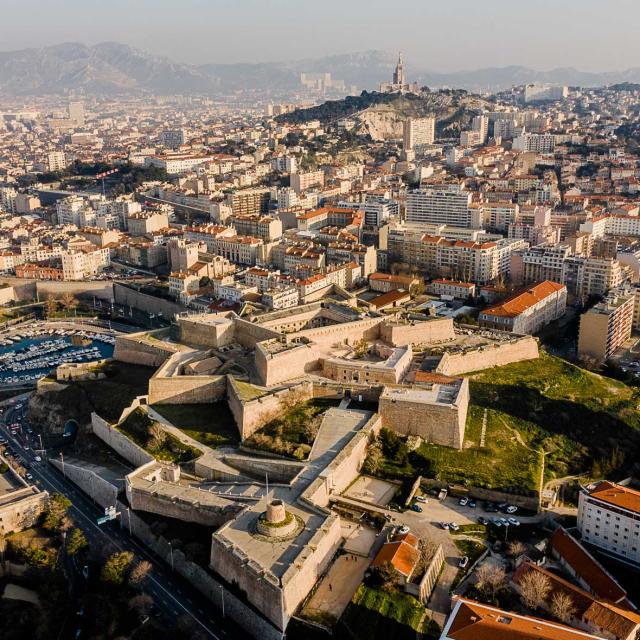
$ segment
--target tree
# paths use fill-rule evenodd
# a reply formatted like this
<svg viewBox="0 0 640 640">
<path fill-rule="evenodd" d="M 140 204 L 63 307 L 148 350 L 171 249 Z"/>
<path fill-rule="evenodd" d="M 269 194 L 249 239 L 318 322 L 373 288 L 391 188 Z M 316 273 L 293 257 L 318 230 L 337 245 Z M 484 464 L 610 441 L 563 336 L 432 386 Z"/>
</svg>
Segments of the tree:
<svg viewBox="0 0 640 640">
<path fill-rule="evenodd" d="M 101 581 L 115 585 L 119 585 L 124 584 L 125 574 L 129 566 L 133 559 L 133 553 L 129 552 L 116 552 L 109 557 L 104 566 L 101 575 Z"/>
<path fill-rule="evenodd" d="M 569 623 L 573 617 L 576 611 L 576 609 L 573 598 L 567 592 L 559 591 L 553 594 L 551 602 L 551 612 L 558 620 L 565 623 Z"/>
<path fill-rule="evenodd" d="M 160 448 L 165 442 L 167 438 L 167 434 L 159 423 L 155 421 L 153 421 L 148 428 L 149 446 L 156 449 Z"/>
<path fill-rule="evenodd" d="M 74 528 L 71 532 L 66 546 L 67 552 L 69 555 L 73 556 L 77 554 L 88 546 L 88 542 L 83 532 L 78 528 Z"/>
<path fill-rule="evenodd" d="M 129 581 L 132 586 L 136 586 L 140 585 L 151 571 L 153 566 L 148 560 L 142 560 L 136 564 L 131 571 L 129 577 Z"/>
<path fill-rule="evenodd" d="M 506 582 L 506 572 L 501 566 L 491 563 L 486 562 L 479 567 L 476 572 L 476 589 L 482 593 L 486 597 L 494 598 L 496 594 L 503 588 Z"/>
<path fill-rule="evenodd" d="M 382 589 L 387 592 L 391 592 L 397 589 L 397 576 L 394 566 L 389 562 L 385 562 L 385 563 L 377 567 L 377 577 Z"/>
<path fill-rule="evenodd" d="M 45 305 L 45 309 L 47 318 L 50 318 L 54 316 L 58 308 L 58 301 L 52 293 L 47 298 Z"/>
<path fill-rule="evenodd" d="M 425 538 L 420 538 L 418 541 L 418 549 L 420 554 L 418 563 L 416 567 L 416 574 L 419 575 L 423 574 L 426 570 L 437 551 L 438 545 L 435 541 Z"/>
<path fill-rule="evenodd" d="M 49 499 L 44 515 L 43 527 L 49 531 L 55 532 L 61 530 L 67 512 L 71 505 L 71 501 L 61 494 L 55 493 Z"/>
<path fill-rule="evenodd" d="M 79 304 L 79 302 L 76 297 L 72 293 L 67 292 L 62 295 L 60 299 L 60 303 L 64 309 L 69 310 L 73 310 L 77 308 Z"/>
<path fill-rule="evenodd" d="M 145 593 L 141 593 L 133 597 L 128 601 L 128 605 L 130 609 L 135 610 L 139 615 L 143 615 L 148 614 L 151 610 L 153 606 L 154 602 L 152 597 Z"/>
<path fill-rule="evenodd" d="M 548 577 L 542 573 L 532 569 L 525 574 L 521 579 L 519 584 L 521 595 L 521 599 L 525 607 L 534 610 L 538 609 L 545 601 L 551 589 L 551 583 Z"/>
<path fill-rule="evenodd" d="M 509 556 L 515 559 L 519 557 L 525 553 L 527 549 L 523 543 L 519 541 L 511 541 L 508 546 L 507 552 Z"/>
<path fill-rule="evenodd" d="M 369 350 L 369 345 L 367 341 L 363 338 L 355 343 L 353 347 L 354 354 L 355 358 L 364 358 L 367 354 Z"/>
</svg>

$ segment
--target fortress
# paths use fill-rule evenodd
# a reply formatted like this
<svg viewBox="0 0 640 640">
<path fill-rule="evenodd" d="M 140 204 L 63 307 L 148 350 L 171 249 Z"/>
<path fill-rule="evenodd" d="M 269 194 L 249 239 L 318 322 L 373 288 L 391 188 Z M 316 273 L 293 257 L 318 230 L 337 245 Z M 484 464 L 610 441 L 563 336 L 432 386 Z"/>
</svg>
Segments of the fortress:
<svg viewBox="0 0 640 640">
<path fill-rule="evenodd" d="M 535 338 L 506 335 L 491 338 L 455 331 L 451 318 L 376 313 L 335 302 L 319 302 L 255 317 L 240 317 L 233 313 L 178 315 L 170 329 L 118 336 L 114 354 L 115 360 L 156 367 L 146 397 L 139 397 L 114 425 L 93 414 L 91 431 L 133 466 L 122 487 L 109 486 L 100 494 L 106 507 L 124 493 L 122 508 L 130 515 L 138 510 L 212 528 L 208 575 L 188 562 L 178 568 L 215 602 L 221 590 L 236 613 L 234 619 L 255 637 L 280 639 L 291 617 L 303 603 L 344 542 L 340 516 L 331 506 L 359 475 L 369 447 L 383 426 L 403 435 L 416 435 L 431 443 L 459 449 L 463 447 L 469 397 L 469 380 L 457 376 L 482 361 L 495 365 L 538 356 Z M 334 405 L 322 412 L 312 447 L 297 461 L 250 448 L 252 438 L 264 425 L 304 402 L 324 398 Z M 226 402 L 237 428 L 241 446 L 212 448 L 192 438 L 169 423 L 155 410 L 162 405 L 201 404 L 214 407 Z M 143 411 L 163 429 L 198 453 L 184 475 L 182 467 L 160 461 L 129 438 L 123 424 L 132 411 Z M 95 491 L 96 477 L 89 484 L 82 469 L 65 460 L 68 474 Z"/>
</svg>

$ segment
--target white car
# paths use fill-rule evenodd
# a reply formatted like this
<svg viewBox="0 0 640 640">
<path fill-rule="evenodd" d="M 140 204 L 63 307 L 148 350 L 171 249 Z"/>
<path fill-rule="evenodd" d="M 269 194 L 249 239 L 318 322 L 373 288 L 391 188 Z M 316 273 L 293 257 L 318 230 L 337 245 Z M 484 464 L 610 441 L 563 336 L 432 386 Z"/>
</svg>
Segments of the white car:
<svg viewBox="0 0 640 640">
<path fill-rule="evenodd" d="M 466 497 L 461 497 L 458 502 L 460 506 L 466 506 L 468 503 L 469 499 Z"/>
<path fill-rule="evenodd" d="M 510 525 L 515 526 L 520 526 L 520 521 L 513 517 L 511 517 L 507 520 Z"/>
<path fill-rule="evenodd" d="M 34 458 L 36 462 L 41 462 L 42 460 L 41 456 L 35 456 L 35 458 Z"/>
<path fill-rule="evenodd" d="M 428 503 L 428 499 L 423 496 L 416 496 L 415 499 L 417 501 L 425 504 Z"/>
<path fill-rule="evenodd" d="M 398 534 L 400 535 L 404 535 L 409 533 L 410 529 L 410 527 L 406 525 L 402 525 L 404 526 L 399 527 L 397 531 Z"/>
<path fill-rule="evenodd" d="M 449 529 L 453 530 L 454 531 L 458 531 L 460 527 L 459 526 L 458 524 L 454 522 L 450 522 L 449 525 Z"/>
<path fill-rule="evenodd" d="M 469 560 L 468 556 L 465 556 L 460 559 L 458 567 L 464 569 L 468 564 Z"/>
<path fill-rule="evenodd" d="M 506 512 L 509 514 L 513 514 L 517 512 L 518 508 L 517 506 L 511 505 L 507 507 Z"/>
</svg>

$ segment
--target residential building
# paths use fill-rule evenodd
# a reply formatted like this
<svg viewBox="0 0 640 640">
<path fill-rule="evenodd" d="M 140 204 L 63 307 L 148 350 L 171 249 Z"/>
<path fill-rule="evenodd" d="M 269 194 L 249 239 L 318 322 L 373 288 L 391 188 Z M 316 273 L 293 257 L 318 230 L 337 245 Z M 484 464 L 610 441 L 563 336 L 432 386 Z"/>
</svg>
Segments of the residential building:
<svg viewBox="0 0 640 640">
<path fill-rule="evenodd" d="M 317 171 L 312 171 L 300 173 L 292 173 L 290 176 L 290 186 L 298 195 L 314 187 L 323 187 L 325 178 L 323 170 L 315 170 Z"/>
<path fill-rule="evenodd" d="M 640 491 L 607 481 L 602 481 L 582 488 L 579 494 L 578 506 L 577 527 L 580 532 L 582 541 L 596 548 L 600 552 L 624 563 L 640 567 Z"/>
<path fill-rule="evenodd" d="M 437 185 L 430 187 L 412 191 L 407 194 L 406 219 L 408 223 L 422 224 L 427 223 L 443 224 L 460 227 L 471 227 L 471 215 L 469 206 L 471 202 L 472 194 L 463 190 L 459 185 Z"/>
<path fill-rule="evenodd" d="M 544 281 L 494 307 L 483 310 L 479 316 L 479 323 L 481 327 L 495 329 L 524 335 L 535 333 L 551 322 L 561 317 L 566 312 L 567 286 L 550 281 Z"/>
<path fill-rule="evenodd" d="M 477 288 L 474 283 L 441 279 L 436 279 L 427 284 L 427 291 L 431 294 L 464 300 L 475 297 Z"/>
<path fill-rule="evenodd" d="M 433 144 L 435 139 L 435 117 L 425 117 L 423 118 L 408 118 L 403 123 L 403 150 L 413 150 L 421 146 Z"/>
<path fill-rule="evenodd" d="M 578 640 L 602 640 L 602 636 L 597 636 L 562 624 L 518 613 L 503 610 L 494 606 L 482 604 L 459 596 L 454 596 L 452 604 L 452 611 L 447 620 L 439 640 Z"/>
<path fill-rule="evenodd" d="M 578 343 L 578 356 L 595 360 L 597 362 L 604 362 L 616 352 L 631 336 L 636 298 L 634 291 L 630 289 L 612 290 L 606 298 L 581 315 Z"/>
</svg>

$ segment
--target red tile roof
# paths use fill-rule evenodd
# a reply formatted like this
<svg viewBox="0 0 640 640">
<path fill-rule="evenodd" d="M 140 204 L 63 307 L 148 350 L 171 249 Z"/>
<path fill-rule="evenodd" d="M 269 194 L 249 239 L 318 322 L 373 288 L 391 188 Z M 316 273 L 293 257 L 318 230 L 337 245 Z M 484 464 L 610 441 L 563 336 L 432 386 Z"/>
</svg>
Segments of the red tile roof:
<svg viewBox="0 0 640 640">
<path fill-rule="evenodd" d="M 497 306 L 486 309 L 481 313 L 496 316 L 516 317 L 537 303 L 563 289 L 566 289 L 565 285 L 546 280 L 536 285 L 525 292 L 513 297 Z"/>
<path fill-rule="evenodd" d="M 563 528 L 559 528 L 552 536 L 550 540 L 550 546 L 575 572 L 589 587 L 591 591 L 599 597 L 618 603 L 626 598 L 627 593 L 584 547 Z"/>
<path fill-rule="evenodd" d="M 602 501 L 606 503 L 626 509 L 633 512 L 640 513 L 640 492 L 629 488 L 606 481 L 602 481 L 590 493 L 591 497 Z"/>
</svg>

